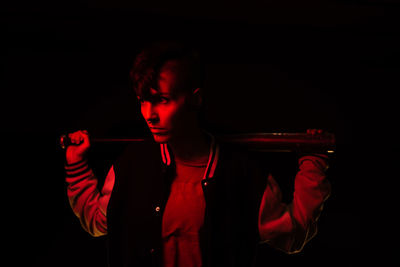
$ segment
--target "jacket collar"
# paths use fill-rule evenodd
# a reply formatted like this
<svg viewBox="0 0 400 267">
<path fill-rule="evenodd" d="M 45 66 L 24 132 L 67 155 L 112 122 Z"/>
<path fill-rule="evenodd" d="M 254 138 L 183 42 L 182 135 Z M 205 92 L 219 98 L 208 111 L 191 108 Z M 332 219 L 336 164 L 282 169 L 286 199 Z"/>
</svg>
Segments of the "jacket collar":
<svg viewBox="0 0 400 267">
<path fill-rule="evenodd" d="M 211 143 L 208 162 L 205 173 L 204 174 L 203 179 L 206 179 L 213 178 L 219 157 L 219 153 L 220 147 L 214 136 L 210 133 L 206 131 L 202 130 L 211 138 Z M 165 165 L 170 166 L 172 162 L 172 158 L 170 152 L 171 150 L 167 143 L 161 143 L 160 146 L 161 150 L 161 154 L 163 162 Z"/>
</svg>

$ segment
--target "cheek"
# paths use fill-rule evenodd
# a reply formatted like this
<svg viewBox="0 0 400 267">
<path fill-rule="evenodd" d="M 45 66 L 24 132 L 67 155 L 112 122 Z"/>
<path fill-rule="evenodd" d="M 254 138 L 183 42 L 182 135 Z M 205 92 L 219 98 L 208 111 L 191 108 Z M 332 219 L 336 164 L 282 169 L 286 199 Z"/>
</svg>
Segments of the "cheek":
<svg viewBox="0 0 400 267">
<path fill-rule="evenodd" d="M 170 126 L 175 127 L 180 127 L 178 126 L 185 123 L 187 111 L 185 110 L 185 106 L 182 104 L 176 104 L 178 105 L 173 105 L 167 108 L 160 113 L 160 119 L 169 124 Z"/>
<path fill-rule="evenodd" d="M 140 107 L 140 111 L 142 116 L 145 117 L 144 114 L 144 109 L 142 105 Z"/>
<path fill-rule="evenodd" d="M 177 115 L 177 111 L 175 107 L 171 106 L 165 106 L 158 109 L 158 115 L 161 123 L 165 126 L 171 126 L 171 125 L 175 119 L 175 118 Z"/>
</svg>

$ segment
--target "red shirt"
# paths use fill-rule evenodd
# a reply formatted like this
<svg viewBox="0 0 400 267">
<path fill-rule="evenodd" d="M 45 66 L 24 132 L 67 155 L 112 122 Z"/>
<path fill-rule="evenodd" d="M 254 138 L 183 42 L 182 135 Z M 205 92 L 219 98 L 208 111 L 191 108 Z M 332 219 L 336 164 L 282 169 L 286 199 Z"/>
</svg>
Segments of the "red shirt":
<svg viewBox="0 0 400 267">
<path fill-rule="evenodd" d="M 201 183 L 207 166 L 207 161 L 193 162 L 185 162 L 176 160 L 176 176 L 172 184 L 169 198 L 167 202 L 163 217 L 162 228 L 163 247 L 164 257 L 164 267 L 198 267 L 202 266 L 202 262 L 200 246 L 200 237 L 199 233 L 204 221 L 205 202 Z"/>
</svg>

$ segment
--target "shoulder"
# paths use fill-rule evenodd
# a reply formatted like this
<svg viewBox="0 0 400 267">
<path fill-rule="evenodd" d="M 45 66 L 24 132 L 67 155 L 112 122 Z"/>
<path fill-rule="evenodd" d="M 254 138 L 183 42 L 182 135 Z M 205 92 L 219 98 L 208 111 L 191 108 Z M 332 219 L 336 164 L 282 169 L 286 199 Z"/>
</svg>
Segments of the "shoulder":
<svg viewBox="0 0 400 267">
<path fill-rule="evenodd" d="M 259 152 L 250 150 L 243 146 L 231 143 L 219 142 L 220 151 L 220 155 L 217 170 L 218 176 L 226 183 L 232 184 L 232 183 L 238 186 L 242 192 L 248 190 L 258 196 L 263 192 L 267 182 L 267 177 L 270 172 L 269 164 L 265 160 L 265 155 Z"/>
<path fill-rule="evenodd" d="M 228 164 L 232 167 L 242 167 L 248 169 L 260 168 L 261 165 L 265 166 L 264 154 L 256 151 L 250 150 L 246 147 L 241 145 L 230 143 L 219 141 L 218 140 L 218 144 L 220 149 L 220 159 L 223 164 Z"/>
<path fill-rule="evenodd" d="M 217 139 L 217 143 L 219 148 L 220 154 L 221 159 L 238 160 L 243 160 L 248 157 L 249 153 L 250 152 L 243 147 L 235 144 L 234 144 L 221 141 Z"/>
<path fill-rule="evenodd" d="M 131 142 L 126 145 L 117 158 L 115 162 L 116 165 L 127 164 L 132 165 L 132 163 L 141 163 L 141 164 L 146 162 L 150 163 L 155 161 L 159 161 L 161 157 L 160 150 L 160 145 L 153 140 L 149 139 L 142 140 L 144 141 Z"/>
</svg>

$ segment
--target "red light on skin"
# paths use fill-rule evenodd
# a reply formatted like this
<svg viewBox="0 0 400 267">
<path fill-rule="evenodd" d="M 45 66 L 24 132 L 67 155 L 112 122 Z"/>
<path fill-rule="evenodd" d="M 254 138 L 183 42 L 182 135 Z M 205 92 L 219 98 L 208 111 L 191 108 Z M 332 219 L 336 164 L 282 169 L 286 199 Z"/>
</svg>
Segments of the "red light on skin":
<svg viewBox="0 0 400 267">
<path fill-rule="evenodd" d="M 150 127 L 151 132 L 154 134 L 160 135 L 164 135 L 168 134 L 168 131 L 162 128 L 156 128 Z"/>
<path fill-rule="evenodd" d="M 138 99 L 141 105 L 141 112 L 152 134 L 155 141 L 159 143 L 165 143 L 175 139 L 182 138 L 182 136 L 190 136 L 194 130 L 198 131 L 197 112 L 193 107 L 194 102 L 193 98 L 197 96 L 198 89 L 193 91 L 186 90 L 182 89 L 183 78 L 181 72 L 177 71 L 180 67 L 178 61 L 167 61 L 161 70 L 159 76 L 157 89 L 150 88 L 148 97 Z"/>
</svg>

